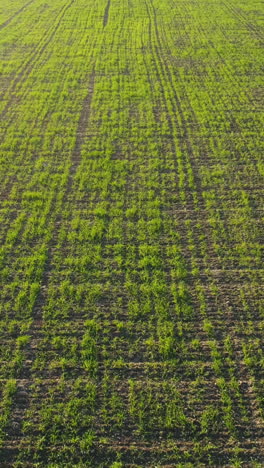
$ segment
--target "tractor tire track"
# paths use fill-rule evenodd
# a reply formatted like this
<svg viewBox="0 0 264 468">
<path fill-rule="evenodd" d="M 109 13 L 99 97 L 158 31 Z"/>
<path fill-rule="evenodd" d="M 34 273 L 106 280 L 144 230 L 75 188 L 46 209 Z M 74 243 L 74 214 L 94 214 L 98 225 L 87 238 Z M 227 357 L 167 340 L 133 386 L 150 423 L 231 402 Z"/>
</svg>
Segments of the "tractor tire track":
<svg viewBox="0 0 264 468">
<path fill-rule="evenodd" d="M 239 9 L 230 3 L 223 1 L 224 6 L 244 27 L 249 30 L 249 32 L 253 33 L 255 37 L 262 41 L 264 40 L 264 33 L 255 25 L 249 22 L 248 19 L 244 13 Z"/>
<path fill-rule="evenodd" d="M 111 0 L 108 0 L 108 2 L 105 9 L 103 21 L 103 27 L 107 27 L 106 26 L 108 23 L 109 16 L 109 12 L 111 4 Z"/>
<path fill-rule="evenodd" d="M 170 131 L 170 149 L 172 153 L 173 167 L 173 171 L 175 175 L 175 186 L 180 198 L 180 191 L 183 190 L 186 196 L 184 201 L 179 201 L 179 205 L 173 207 L 173 225 L 180 235 L 180 245 L 182 257 L 186 263 L 189 270 L 191 270 L 191 262 L 192 260 L 186 240 L 188 237 L 187 227 L 181 215 L 181 210 L 186 217 L 186 206 L 191 210 L 192 215 L 198 211 L 192 198 L 188 197 L 187 180 L 187 175 L 185 175 L 185 182 L 184 187 L 180 188 L 180 181 L 179 168 L 180 164 L 186 166 L 188 159 L 186 156 L 182 162 L 179 161 L 177 155 L 179 148 L 183 155 L 189 152 L 186 144 L 184 144 L 186 128 L 182 122 L 180 113 L 181 105 L 179 99 L 175 99 L 175 92 L 169 69 L 167 64 L 163 58 L 164 50 L 164 45 L 160 42 L 159 32 L 155 26 L 155 21 L 151 12 L 151 4 L 145 3 L 149 18 L 149 42 L 153 59 L 154 68 L 151 74 L 152 76 L 156 75 L 161 84 L 159 105 L 162 104 L 167 115 L 167 120 Z M 170 268 L 166 268 L 166 274 L 168 285 L 172 280 L 171 272 Z M 157 128 L 157 133 L 160 124 L 158 114 L 153 110 Z M 167 260 L 165 252 L 162 256 L 165 265 Z M 163 217 L 164 221 L 170 216 L 167 212 Z M 169 91 L 168 96 L 164 93 L 165 88 Z M 152 84 L 152 91 L 156 86 Z M 194 301 L 191 299 L 193 306 L 194 308 Z M 171 297 L 171 303 L 173 303 L 173 298 Z M 173 191 L 173 185 L 171 190 Z"/>
<path fill-rule="evenodd" d="M 91 111 L 91 105 L 93 97 L 95 81 L 95 73 L 92 71 L 89 82 L 88 89 L 89 90 L 84 100 L 76 134 L 77 136 L 75 146 L 72 153 L 71 164 L 69 171 L 68 180 L 65 185 L 64 195 L 58 204 L 63 204 L 73 185 L 73 180 L 81 161 L 81 150 L 85 140 L 86 132 L 89 126 Z M 59 216 L 55 214 L 54 225 L 54 230 L 52 238 L 49 243 L 47 250 L 48 251 L 46 263 L 41 285 L 41 291 L 34 306 L 35 314 L 33 310 L 34 321 L 42 322 L 42 314 L 43 304 L 45 303 L 46 293 L 48 287 L 50 272 L 52 268 L 52 257 L 53 249 L 56 245 L 57 235 L 61 224 L 61 220 Z M 55 204 L 56 200 L 54 200 Z"/>
<path fill-rule="evenodd" d="M 202 195 L 202 188 L 199 173 L 199 161 L 195 158 L 190 137 L 188 133 L 188 129 L 181 103 L 173 82 L 171 72 L 168 65 L 160 54 L 160 63 L 164 62 L 165 74 L 166 75 L 175 99 L 176 106 L 174 106 L 174 112 L 179 114 L 179 125 L 182 130 L 183 137 L 186 142 L 186 148 L 183 147 L 183 151 L 187 152 L 193 170 L 195 191 L 198 197 L 199 206 L 197 207 L 193 206 L 194 211 L 201 213 L 201 217 L 206 227 L 206 209 Z M 157 56 L 163 48 L 159 34 L 156 18 L 156 12 L 151 0 L 149 0 L 153 10 L 153 15 L 157 40 L 158 46 L 156 48 Z M 241 347 L 238 341 L 234 350 L 236 358 L 236 362 L 240 364 L 240 359 Z M 256 434 L 260 432 L 259 437 L 261 438 L 262 434 L 261 432 L 263 428 L 258 428 L 254 418 L 251 421 L 252 426 Z M 207 246 L 208 250 L 214 253 L 214 248 L 212 244 L 210 232 L 208 233 Z M 222 265 L 219 259 L 214 254 L 215 267 L 221 271 L 222 271 Z M 250 409 L 254 415 L 254 406 L 253 402 L 256 401 L 256 398 L 248 398 Z M 224 298 L 228 297 L 228 294 L 223 284 L 219 283 Z M 232 323 L 236 321 L 236 317 L 234 312 L 231 312 L 229 318 L 232 322 Z M 247 382 L 250 382 L 250 374 L 246 371 Z M 237 373 L 240 378 L 241 370 L 238 364 Z M 195 123 L 199 125 L 194 113 L 192 113 Z M 214 317 L 217 318 L 217 316 L 214 312 Z M 244 396 L 248 396 L 246 391 Z M 190 108 L 191 104 L 188 99 Z"/>
<path fill-rule="evenodd" d="M 6 103 L 5 107 L 0 114 L 0 119 L 4 117 L 6 112 L 13 103 L 16 102 L 16 96 L 15 91 L 19 88 L 21 88 L 26 79 L 30 74 L 33 68 L 38 62 L 41 56 L 49 45 L 55 35 L 61 24 L 61 22 L 67 11 L 71 7 L 75 0 L 71 0 L 69 3 L 60 10 L 60 14 L 57 20 L 56 25 L 51 27 L 45 35 L 39 46 L 14 80 L 9 91 L 9 95 L 10 99 Z M 1 199 L 5 200 L 9 198 L 10 193 L 12 189 L 15 178 L 12 177 L 4 186 L 3 190 L 0 191 Z M 15 117 L 11 117 L 7 123 L 6 128 L 2 134 L 1 141 L 4 141 L 7 131 L 14 118 Z"/>
<path fill-rule="evenodd" d="M 43 324 L 43 310 L 47 300 L 47 295 L 52 267 L 53 252 L 56 247 L 58 235 L 62 220 L 59 214 L 67 196 L 72 187 L 74 177 L 78 169 L 81 159 L 81 150 L 84 143 L 87 129 L 89 124 L 95 81 L 95 72 L 92 70 L 88 86 L 88 92 L 83 102 L 82 109 L 76 132 L 77 137 L 71 160 L 72 164 L 69 173 L 68 180 L 65 186 L 64 195 L 61 199 L 54 198 L 53 203 L 56 207 L 51 214 L 52 220 L 52 235 L 48 240 L 46 260 L 43 273 L 40 287 L 40 291 L 34 305 L 32 313 L 32 322 L 31 327 L 28 333 L 31 335 L 31 340 L 21 373 L 23 381 L 27 383 L 33 379 L 31 368 L 36 358 L 37 347 L 34 344 L 42 332 L 41 331 Z M 19 451 L 19 442 L 22 438 L 22 424 L 31 401 L 29 384 L 23 386 L 19 386 L 13 401 L 13 405 L 15 408 L 14 417 L 10 423 L 10 427 L 15 424 L 16 426 L 16 438 L 17 444 L 16 448 L 6 448 L 6 455 L 10 460 L 14 461 Z"/>
<path fill-rule="evenodd" d="M 9 25 L 13 20 L 15 18 L 19 15 L 31 4 L 36 0 L 31 0 L 27 3 L 15 13 L 7 20 L 3 23 L 0 26 L 0 31 Z"/>
<path fill-rule="evenodd" d="M 39 46 L 28 61 L 17 75 L 8 91 L 9 98 L 6 104 L 0 114 L 0 119 L 5 115 L 7 111 L 12 105 L 16 100 L 15 92 L 17 88 L 21 88 L 22 84 L 23 84 L 30 74 L 32 70 L 51 42 L 60 26 L 63 19 L 67 11 L 73 4 L 76 0 L 71 0 L 61 11 L 61 13 L 58 18 L 54 28 L 48 36 L 45 41 L 46 35 L 44 38 L 44 44 Z M 2 94 L 1 98 L 2 100 L 4 96 Z"/>
</svg>

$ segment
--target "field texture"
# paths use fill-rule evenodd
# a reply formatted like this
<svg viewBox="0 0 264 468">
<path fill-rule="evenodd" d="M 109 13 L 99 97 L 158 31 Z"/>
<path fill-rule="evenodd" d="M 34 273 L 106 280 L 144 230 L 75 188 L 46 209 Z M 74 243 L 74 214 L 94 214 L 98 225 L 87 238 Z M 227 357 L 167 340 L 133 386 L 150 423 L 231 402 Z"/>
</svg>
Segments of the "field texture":
<svg viewBox="0 0 264 468">
<path fill-rule="evenodd" d="M 263 216 L 264 166 L 263 149 L 263 2 L 254 0 L 0 0 L 0 240 L 1 291 L 0 310 L 1 347 L 0 352 L 0 467 L 95 467 L 264 467 Z"/>
</svg>

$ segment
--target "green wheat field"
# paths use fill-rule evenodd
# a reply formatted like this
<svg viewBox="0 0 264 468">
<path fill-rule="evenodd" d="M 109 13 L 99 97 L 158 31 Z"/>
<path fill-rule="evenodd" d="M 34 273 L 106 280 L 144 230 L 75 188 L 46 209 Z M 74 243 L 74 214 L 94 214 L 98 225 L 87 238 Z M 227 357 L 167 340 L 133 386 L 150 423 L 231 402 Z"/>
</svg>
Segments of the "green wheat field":
<svg viewBox="0 0 264 468">
<path fill-rule="evenodd" d="M 264 183 L 264 4 L 258 0 L 0 0 L 0 401 L 0 468 L 119 468 L 264 467 L 264 225 L 263 221 Z"/>
</svg>

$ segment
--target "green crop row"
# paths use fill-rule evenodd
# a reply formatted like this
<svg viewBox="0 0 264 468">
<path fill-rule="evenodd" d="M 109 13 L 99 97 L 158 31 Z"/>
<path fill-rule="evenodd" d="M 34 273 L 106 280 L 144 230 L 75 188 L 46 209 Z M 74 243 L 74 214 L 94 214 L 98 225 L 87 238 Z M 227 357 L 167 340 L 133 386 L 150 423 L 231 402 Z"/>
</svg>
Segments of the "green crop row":
<svg viewBox="0 0 264 468">
<path fill-rule="evenodd" d="M 263 404 L 263 161 L 261 83 L 262 78 L 260 6 L 253 0 L 212 1 L 138 0 L 43 0 L 4 2 L 0 9 L 0 117 L 0 266 L 1 297 L 0 301 L 1 365 L 0 459 L 9 467 L 100 467 L 263 466 Z"/>
</svg>

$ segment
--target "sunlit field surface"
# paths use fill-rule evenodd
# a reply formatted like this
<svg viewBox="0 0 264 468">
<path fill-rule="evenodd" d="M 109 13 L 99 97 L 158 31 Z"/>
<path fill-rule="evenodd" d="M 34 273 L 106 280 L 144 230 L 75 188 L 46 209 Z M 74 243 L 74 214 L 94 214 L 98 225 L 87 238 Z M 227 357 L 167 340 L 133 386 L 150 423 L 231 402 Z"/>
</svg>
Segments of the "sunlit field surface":
<svg viewBox="0 0 264 468">
<path fill-rule="evenodd" d="M 263 199 L 264 183 L 263 2 L 254 0 L 0 0 L 0 290 L 0 468 L 87 468 L 264 467 L 264 326 Z"/>
</svg>

